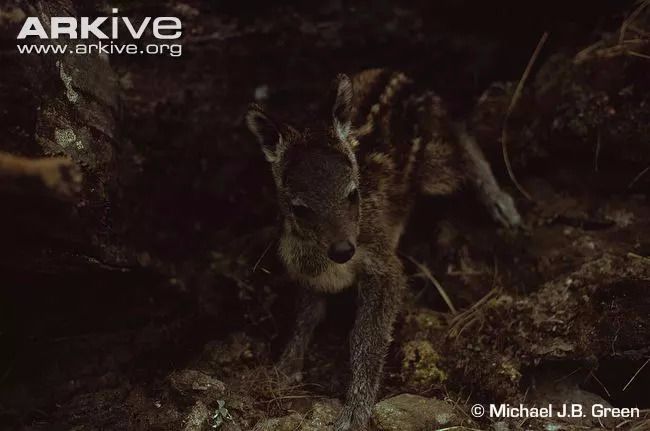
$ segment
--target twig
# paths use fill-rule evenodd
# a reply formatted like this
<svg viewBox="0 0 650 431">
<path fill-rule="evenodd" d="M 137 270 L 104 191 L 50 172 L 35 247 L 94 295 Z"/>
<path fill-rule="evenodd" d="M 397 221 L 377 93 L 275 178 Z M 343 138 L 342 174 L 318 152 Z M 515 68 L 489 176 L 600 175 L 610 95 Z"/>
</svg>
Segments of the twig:
<svg viewBox="0 0 650 431">
<path fill-rule="evenodd" d="M 635 423 L 630 429 L 629 427 L 629 431 L 647 431 L 650 426 L 650 419 L 647 419 L 640 422 Z"/>
<path fill-rule="evenodd" d="M 581 370 L 582 370 L 582 367 L 579 367 L 570 373 L 557 379 L 552 382 L 556 383 L 562 381 L 570 377 L 575 374 Z"/>
<path fill-rule="evenodd" d="M 644 1 L 630 14 L 630 16 L 624 20 L 620 28 L 619 37 L 619 44 L 623 42 L 628 27 L 636 18 L 641 12 L 650 2 Z"/>
<path fill-rule="evenodd" d="M 447 305 L 453 315 L 457 315 L 457 311 L 446 292 L 442 286 L 432 274 L 428 268 L 424 265 L 418 262 L 414 258 L 405 255 L 406 258 L 413 263 L 436 288 L 439 293 Z"/>
<path fill-rule="evenodd" d="M 598 382 L 605 391 L 607 395 L 607 396 L 611 398 L 611 395 L 607 388 L 593 372 L 594 371 L 590 371 L 590 375 Z"/>
<path fill-rule="evenodd" d="M 620 331 L 621 327 L 619 326 L 617 329 L 617 330 L 611 344 L 612 350 L 612 355 L 616 356 L 615 345 L 615 344 L 618 338 Z"/>
<path fill-rule="evenodd" d="M 271 241 L 264 250 L 263 252 L 257 260 L 254 265 L 252 269 L 252 273 L 256 273 L 255 272 L 258 266 L 262 260 L 266 255 L 273 244 L 274 241 Z"/>
<path fill-rule="evenodd" d="M 573 60 L 575 64 L 579 64 L 589 57 L 591 53 L 604 46 L 604 41 L 600 40 L 585 48 L 580 51 L 575 55 Z"/>
<path fill-rule="evenodd" d="M 625 420 L 623 421 L 617 425 L 616 424 L 615 429 L 618 429 L 624 425 L 631 422 L 630 420 Z"/>
<path fill-rule="evenodd" d="M 511 165 L 508 153 L 507 144 L 507 132 L 509 119 L 512 112 L 521 95 L 525 83 L 538 56 L 548 37 L 549 33 L 545 32 L 540 39 L 532 55 L 516 88 L 505 116 L 504 121 L 501 138 L 503 156 L 509 176 L 519 191 L 529 200 L 533 200 L 531 196 L 517 180 Z"/>
<path fill-rule="evenodd" d="M 304 394 L 306 395 L 293 395 L 279 396 L 265 402 L 268 404 L 278 401 L 284 400 L 297 399 L 306 399 L 319 398 L 323 398 L 323 396 L 321 395 L 310 395 Z"/>
<path fill-rule="evenodd" d="M 491 299 L 500 293 L 500 288 L 497 287 L 498 275 L 499 274 L 498 267 L 498 261 L 495 255 L 494 258 L 494 266 L 492 288 L 487 294 L 476 302 L 469 308 L 452 319 L 449 326 L 448 336 L 458 338 L 464 330 L 478 320 L 477 315 L 480 307 L 481 307 Z"/>
<path fill-rule="evenodd" d="M 601 149 L 601 133 L 599 129 L 597 137 L 595 153 L 594 158 L 594 171 L 597 172 L 599 171 L 598 160 L 599 162 L 599 157 Z"/>
<path fill-rule="evenodd" d="M 650 361 L 650 358 L 648 358 L 644 363 L 636 372 L 632 377 L 627 383 L 622 390 L 622 392 L 624 392 L 634 380 L 638 375 Z"/>
<path fill-rule="evenodd" d="M 646 260 L 650 262 L 650 257 L 639 255 L 635 253 L 631 252 L 627 252 L 627 257 L 639 259 Z"/>
<path fill-rule="evenodd" d="M 491 299 L 495 297 L 500 293 L 499 289 L 495 287 L 483 297 L 472 305 L 472 306 L 458 315 L 450 322 L 448 335 L 455 338 L 459 337 L 462 332 L 470 325 L 474 323 L 477 319 L 477 314 L 479 313 L 479 309 Z"/>
<path fill-rule="evenodd" d="M 627 40 L 613 46 L 605 47 L 603 41 L 600 41 L 581 51 L 574 57 L 574 64 L 578 65 L 594 58 L 606 59 L 613 58 L 623 55 L 629 55 L 644 58 L 648 58 L 648 55 L 647 55 L 634 50 L 638 49 L 648 44 L 649 40 L 639 39 L 635 39 L 631 40 Z"/>
<path fill-rule="evenodd" d="M 637 175 L 635 177 L 629 184 L 628 187 L 628 189 L 632 188 L 635 183 L 644 175 L 649 171 L 650 171 L 650 166 L 648 166 Z"/>
<path fill-rule="evenodd" d="M 627 51 L 627 54 L 630 55 L 642 58 L 649 59 L 650 59 L 650 55 L 645 54 L 634 51 Z"/>
<path fill-rule="evenodd" d="M 628 29 L 636 33 L 641 36 L 650 36 L 650 33 L 636 26 L 637 25 L 630 24 L 628 27 L 630 28 Z"/>
<path fill-rule="evenodd" d="M 436 431 L 450 431 L 454 430 L 463 431 L 481 431 L 483 430 L 473 428 L 469 428 L 464 426 L 451 426 L 453 427 L 444 428 L 440 428 L 433 430 Z"/>
</svg>

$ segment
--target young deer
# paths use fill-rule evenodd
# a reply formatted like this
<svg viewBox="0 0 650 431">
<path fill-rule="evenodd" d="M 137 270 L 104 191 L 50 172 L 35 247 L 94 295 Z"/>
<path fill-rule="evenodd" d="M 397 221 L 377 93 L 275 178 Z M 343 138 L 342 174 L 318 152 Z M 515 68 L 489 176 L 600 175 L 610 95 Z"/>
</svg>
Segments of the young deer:
<svg viewBox="0 0 650 431">
<path fill-rule="evenodd" d="M 396 249 L 414 200 L 418 194 L 449 195 L 468 182 L 472 182 L 495 219 L 508 227 L 518 225 L 520 220 L 511 197 L 500 190 L 487 162 L 474 142 L 461 128 L 452 126 L 437 96 L 429 92 L 420 92 L 405 75 L 381 69 L 365 71 L 350 78 L 340 74 L 335 81 L 331 116 L 314 128 L 301 130 L 274 120 L 258 106 L 252 105 L 247 114 L 248 127 L 258 140 L 274 177 L 283 224 L 279 253 L 290 277 L 302 287 L 295 331 L 280 360 L 279 367 L 287 375 L 299 378 L 305 352 L 315 327 L 325 314 L 325 295 L 356 285 L 359 299 L 358 312 L 350 340 L 352 376 L 344 406 L 334 424 L 335 431 L 363 429 L 368 421 L 378 390 L 384 361 L 406 279 Z"/>
</svg>

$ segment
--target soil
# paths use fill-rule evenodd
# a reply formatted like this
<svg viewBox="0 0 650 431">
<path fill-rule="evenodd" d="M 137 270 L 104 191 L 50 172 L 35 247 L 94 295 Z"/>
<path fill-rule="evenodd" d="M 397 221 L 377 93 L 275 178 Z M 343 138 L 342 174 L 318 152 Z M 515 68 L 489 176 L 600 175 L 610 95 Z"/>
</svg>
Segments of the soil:
<svg viewBox="0 0 650 431">
<path fill-rule="evenodd" d="M 106 187 L 101 211 L 77 209 L 71 216 L 57 201 L 36 214 L 31 200 L 0 194 L 14 212 L 1 216 L 2 232 L 8 240 L 0 248 L 0 428 L 10 430 L 108 430 L 251 429 L 259 420 L 308 411 L 316 399 L 342 398 L 347 380 L 347 335 L 354 319 L 354 294 L 349 291 L 331 299 L 329 317 L 318 331 L 300 386 L 279 385 L 272 366 L 292 323 L 293 292 L 274 253 L 277 221 L 270 171 L 242 122 L 247 103 L 257 99 L 297 124 L 318 110 L 333 75 L 378 66 L 400 69 L 441 94 L 455 118 L 469 120 L 503 187 L 515 198 L 525 225 L 513 232 L 495 225 L 469 189 L 449 198 L 421 200 L 399 247 L 409 278 L 408 294 L 387 362 L 381 398 L 407 393 L 450 401 L 465 425 L 481 430 L 502 425 L 468 415 L 474 403 L 556 402 L 563 399 L 641 408 L 641 418 L 603 423 L 591 418 L 564 426 L 568 429 L 650 430 L 650 201 L 650 80 L 649 8 L 636 15 L 625 37 L 646 41 L 626 50 L 620 48 L 620 28 L 637 6 L 605 3 L 524 5 L 507 1 L 499 9 L 487 4 L 415 2 L 409 5 L 331 0 L 312 7 L 293 2 L 240 4 L 236 2 L 119 2 L 121 13 L 133 17 L 174 15 L 183 18 L 183 56 L 110 57 L 120 97 L 112 160 L 99 182 Z M 25 76 L 11 74 L 0 86 L 0 121 L 4 138 L 0 150 L 36 157 L 34 115 L 40 99 Z M 511 166 L 529 200 L 508 176 L 500 142 L 509 105 L 523 71 L 543 31 L 550 35 L 506 124 Z M 6 53 L 15 41 L 7 38 L 18 25 L 2 16 L 25 5 L 12 0 L 0 8 L 1 57 L 14 67 L 23 60 Z M 544 420 L 509 421 L 509 429 L 550 429 Z M 97 14 L 103 2 L 74 2 L 78 15 Z M 78 223 L 102 212 L 101 223 Z M 442 298 L 432 276 L 448 296 L 454 310 Z"/>
</svg>

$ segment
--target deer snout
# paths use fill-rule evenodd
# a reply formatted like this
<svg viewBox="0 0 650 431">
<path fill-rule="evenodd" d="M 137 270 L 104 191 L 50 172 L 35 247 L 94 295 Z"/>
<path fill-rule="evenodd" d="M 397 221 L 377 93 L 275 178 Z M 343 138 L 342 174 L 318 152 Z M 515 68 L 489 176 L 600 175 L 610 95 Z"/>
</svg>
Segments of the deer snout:
<svg viewBox="0 0 650 431">
<path fill-rule="evenodd" d="M 331 244 L 328 250 L 328 257 L 333 261 L 337 263 L 342 264 L 348 261 L 352 258 L 355 253 L 355 248 L 354 244 L 347 240 L 342 241 L 338 241 Z"/>
</svg>

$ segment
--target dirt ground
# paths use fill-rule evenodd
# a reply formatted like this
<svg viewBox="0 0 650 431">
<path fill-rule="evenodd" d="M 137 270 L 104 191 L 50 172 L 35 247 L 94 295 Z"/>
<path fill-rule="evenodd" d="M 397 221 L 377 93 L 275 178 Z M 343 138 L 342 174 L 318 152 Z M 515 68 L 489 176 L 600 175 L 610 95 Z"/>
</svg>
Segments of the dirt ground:
<svg viewBox="0 0 650 431">
<path fill-rule="evenodd" d="M 408 4 L 327 1 L 313 7 L 295 3 L 188 2 L 116 2 L 129 17 L 180 15 L 185 29 L 182 58 L 111 56 L 109 71 L 116 96 L 108 105 L 111 118 L 106 163 L 96 153 L 71 156 L 84 174 L 82 202 L 23 194 L 24 186 L 1 188 L 0 255 L 0 428 L 10 430 L 279 430 L 323 430 L 343 395 L 347 378 L 347 335 L 354 318 L 354 293 L 344 293 L 331 299 L 330 312 L 308 355 L 303 383 L 290 387 L 278 384 L 273 365 L 291 326 L 293 287 L 286 281 L 274 251 L 277 223 L 270 172 L 242 122 L 247 103 L 256 99 L 297 123 L 317 110 L 333 75 L 378 66 L 400 69 L 441 94 L 454 117 L 468 121 L 502 185 L 515 199 L 524 221 L 523 229 L 511 232 L 495 225 L 469 189 L 445 199 L 422 199 L 399 246 L 409 277 L 409 289 L 390 351 L 380 397 L 389 403 L 376 408 L 372 427 L 379 430 L 469 429 L 473 430 L 650 430 L 650 49 L 650 5 L 607 3 L 523 5 L 508 1 L 497 7 L 464 1 Z M 66 91 L 56 74 L 34 85 L 35 61 L 14 54 L 16 28 L 32 6 L 18 0 L 0 3 L 0 61 L 4 63 L 0 87 L 0 151 L 31 157 L 53 154 L 43 142 L 43 108 L 50 94 Z M 570 402 L 640 408 L 639 419 L 493 420 L 471 417 L 472 404 L 542 404 Z M 397 394 L 418 395 L 405 403 L 448 412 L 447 419 L 421 419 L 416 411 L 395 428 L 387 420 Z M 544 31 L 550 34 L 521 89 L 516 87 Z M 106 10 L 104 2 L 69 2 L 80 16 Z M 502 152 L 505 137 L 510 165 L 520 187 L 511 180 Z M 94 92 L 73 80 L 83 98 Z"/>
</svg>

